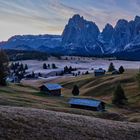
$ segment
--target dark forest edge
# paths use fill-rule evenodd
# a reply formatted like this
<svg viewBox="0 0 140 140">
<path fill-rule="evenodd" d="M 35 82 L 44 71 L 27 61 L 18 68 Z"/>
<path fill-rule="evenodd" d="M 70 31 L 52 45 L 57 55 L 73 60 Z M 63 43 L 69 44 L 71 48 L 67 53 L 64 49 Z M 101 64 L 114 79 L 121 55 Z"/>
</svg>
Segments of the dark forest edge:
<svg viewBox="0 0 140 140">
<path fill-rule="evenodd" d="M 48 57 L 53 56 L 59 59 L 61 59 L 61 55 L 62 56 L 66 55 L 62 52 L 63 53 L 51 52 L 47 52 L 49 53 L 45 52 L 37 51 L 33 50 L 33 51 L 22 50 L 6 49 L 5 50 L 5 51 L 7 54 L 10 60 L 10 61 L 27 60 L 48 60 Z M 110 54 L 96 55 L 88 55 L 84 54 L 78 55 L 79 54 L 69 55 L 71 56 L 88 57 L 100 58 L 111 60 L 118 60 L 135 61 L 140 61 L 140 52 L 138 51 L 139 52 L 135 52 L 134 51 L 135 55 L 130 52 L 127 53 L 125 52 Z"/>
</svg>

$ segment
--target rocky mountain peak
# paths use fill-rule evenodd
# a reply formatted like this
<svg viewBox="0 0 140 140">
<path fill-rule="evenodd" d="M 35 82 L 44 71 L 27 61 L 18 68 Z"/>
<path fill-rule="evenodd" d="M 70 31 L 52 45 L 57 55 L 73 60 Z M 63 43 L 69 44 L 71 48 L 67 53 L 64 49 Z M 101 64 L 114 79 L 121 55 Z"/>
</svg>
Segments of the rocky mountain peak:
<svg viewBox="0 0 140 140">
<path fill-rule="evenodd" d="M 85 51 L 87 51 L 94 46 L 95 47 L 98 37 L 98 36 L 100 32 L 98 26 L 94 23 L 90 21 L 85 20 L 84 18 L 79 15 L 74 15 L 69 21 L 67 25 L 66 25 L 64 30 L 62 34 L 62 44 L 65 48 L 69 49 L 74 50 L 78 48 L 79 48 L 83 49 L 83 47 Z"/>
<path fill-rule="evenodd" d="M 134 20 L 136 22 L 140 22 L 140 16 L 136 16 Z"/>
<path fill-rule="evenodd" d="M 106 23 L 106 25 L 102 32 L 102 38 L 103 38 L 105 42 L 109 42 L 111 40 L 114 29 L 112 25 L 108 23 L 107 25 Z"/>
</svg>

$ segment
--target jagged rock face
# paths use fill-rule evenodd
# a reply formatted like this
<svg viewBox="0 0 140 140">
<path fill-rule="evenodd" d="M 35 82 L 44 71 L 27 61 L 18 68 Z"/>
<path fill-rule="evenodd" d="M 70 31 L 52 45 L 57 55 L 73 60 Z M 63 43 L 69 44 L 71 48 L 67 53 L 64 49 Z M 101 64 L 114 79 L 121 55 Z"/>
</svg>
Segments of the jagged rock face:
<svg viewBox="0 0 140 140">
<path fill-rule="evenodd" d="M 138 16 L 136 16 L 134 21 L 135 23 L 135 36 L 140 35 L 140 17 Z"/>
<path fill-rule="evenodd" d="M 102 33 L 103 46 L 106 53 L 113 53 L 120 52 L 128 49 L 129 47 L 129 50 L 134 49 L 134 43 L 136 47 L 138 47 L 140 43 L 139 37 L 140 33 L 140 17 L 136 16 L 134 21 L 132 21 L 128 22 L 128 21 L 123 19 L 119 20 L 113 30 L 113 27 L 111 25 L 107 24 L 104 29 Z"/>
<path fill-rule="evenodd" d="M 62 45 L 67 51 L 67 52 L 71 53 L 80 52 L 87 53 L 95 55 L 96 54 L 101 54 L 105 53 L 109 54 L 110 53 L 114 53 L 118 52 L 123 51 L 127 48 L 128 44 L 132 42 L 140 42 L 138 38 L 138 37 L 140 34 L 140 17 L 136 16 L 134 21 L 132 21 L 128 22 L 128 21 L 123 19 L 119 20 L 114 28 L 109 24 L 108 23 L 100 34 L 100 32 L 97 25 L 95 23 L 88 21 L 87 21 L 82 17 L 79 16 L 81 15 L 74 15 L 69 21 L 67 25 L 66 25 L 62 35 Z M 131 45 L 129 45 L 129 49 Z"/>
<path fill-rule="evenodd" d="M 119 20 L 116 25 L 114 29 L 114 31 L 111 44 L 111 45 L 113 49 L 114 47 L 113 52 L 118 52 L 123 50 L 125 45 L 129 43 L 131 38 L 131 34 L 130 32 L 129 25 L 128 21 L 124 20 Z"/>
<path fill-rule="evenodd" d="M 67 49 L 72 50 L 72 52 L 76 51 L 79 47 L 80 49 L 81 47 L 82 51 L 85 51 L 85 53 L 91 50 L 92 48 L 93 50 L 97 47 L 96 44 L 98 37 L 98 36 L 100 32 L 96 24 L 90 21 L 87 21 L 83 19 L 85 18 L 78 16 L 80 15 L 74 15 L 69 21 L 67 25 L 66 25 L 64 30 L 62 34 L 62 46 L 63 46 Z"/>
<path fill-rule="evenodd" d="M 109 24 L 107 24 L 104 29 L 103 28 L 102 35 L 103 41 L 107 42 L 108 44 L 112 38 L 112 37 L 114 30 L 113 26 Z"/>
<path fill-rule="evenodd" d="M 130 21 L 129 23 L 129 27 L 131 35 L 131 38 L 129 43 L 125 45 L 127 46 L 124 47 L 124 51 L 129 51 L 130 52 L 131 51 L 132 52 L 140 50 L 140 17 L 136 16 L 134 21 Z"/>
<path fill-rule="evenodd" d="M 106 52 L 110 51 L 110 46 L 109 48 L 110 45 L 114 30 L 113 26 L 109 24 L 106 24 L 106 25 L 102 32 L 98 37 L 98 42 L 99 40 L 100 46 L 101 46 L 103 51 L 101 52 L 104 53 L 108 53 Z"/>
</svg>

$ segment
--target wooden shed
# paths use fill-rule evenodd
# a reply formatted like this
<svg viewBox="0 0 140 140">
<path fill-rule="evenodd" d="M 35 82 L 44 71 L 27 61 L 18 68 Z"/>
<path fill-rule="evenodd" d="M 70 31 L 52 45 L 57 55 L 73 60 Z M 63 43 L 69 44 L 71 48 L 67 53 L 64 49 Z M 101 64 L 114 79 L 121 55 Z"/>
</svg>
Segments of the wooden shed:
<svg viewBox="0 0 140 140">
<path fill-rule="evenodd" d="M 78 98 L 71 98 L 68 103 L 69 103 L 72 108 L 87 109 L 87 110 L 100 111 L 104 111 L 105 109 L 105 103 L 103 101 L 92 99 Z"/>
<path fill-rule="evenodd" d="M 101 76 L 105 75 L 105 71 L 106 72 L 104 69 L 100 68 L 99 69 L 95 69 L 94 71 L 94 75 L 97 76 Z"/>
<path fill-rule="evenodd" d="M 41 86 L 40 87 L 40 91 L 45 93 L 51 96 L 61 96 L 61 92 L 62 86 L 58 84 L 52 84 L 49 83 L 45 84 Z"/>
</svg>

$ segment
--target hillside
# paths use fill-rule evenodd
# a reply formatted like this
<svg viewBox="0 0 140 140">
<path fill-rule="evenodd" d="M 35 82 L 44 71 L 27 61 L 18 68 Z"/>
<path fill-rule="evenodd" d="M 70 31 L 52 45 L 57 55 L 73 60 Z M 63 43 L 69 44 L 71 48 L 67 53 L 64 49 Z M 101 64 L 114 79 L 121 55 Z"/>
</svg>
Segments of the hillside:
<svg viewBox="0 0 140 140">
<path fill-rule="evenodd" d="M 127 70 L 124 74 L 120 75 L 108 75 L 100 77 L 94 77 L 93 74 L 85 75 L 77 77 L 72 77 L 68 78 L 64 77 L 58 77 L 57 79 L 43 80 L 26 80 L 21 82 L 23 83 L 19 84 L 10 84 L 6 87 L 0 87 L 0 105 L 9 106 L 33 108 L 34 108 L 57 111 L 58 112 L 62 112 L 75 114 L 88 116 L 92 116 L 98 118 L 102 118 L 112 120 L 123 121 L 140 122 L 140 113 L 139 109 L 140 105 L 140 93 L 137 82 L 135 78 L 137 71 L 138 70 Z M 85 110 L 75 109 L 71 108 L 68 104 L 70 97 L 73 97 L 71 93 L 72 87 L 76 84 L 79 86 L 80 90 L 80 97 L 83 98 L 88 98 L 99 99 L 103 100 L 106 104 L 106 112 L 96 112 Z M 112 99 L 113 92 L 115 88 L 117 82 L 121 82 L 128 100 L 128 104 L 122 108 L 119 108 L 113 105 L 111 101 Z M 41 84 L 46 82 L 53 83 L 59 83 L 64 87 L 62 90 L 62 95 L 64 96 L 58 97 L 51 97 L 41 93 L 40 92 L 38 88 Z"/>
<path fill-rule="evenodd" d="M 136 80 L 136 75 L 138 71 L 139 70 L 127 70 L 124 74 L 120 75 L 110 75 L 109 73 L 105 76 L 100 77 L 96 77 L 92 74 L 77 77 L 73 77 L 67 78 L 66 77 L 62 78 L 58 77 L 57 79 L 43 80 L 29 80 L 23 81 L 23 84 L 26 85 L 34 86 L 35 89 L 41 85 L 41 84 L 46 82 L 55 83 L 59 83 L 64 87 L 62 91 L 63 97 L 59 98 L 54 98 L 48 97 L 44 99 L 48 101 L 51 105 L 53 100 L 53 103 L 57 101 L 57 105 L 55 104 L 58 108 L 59 105 L 63 108 L 59 109 L 65 112 L 72 112 L 78 114 L 82 112 L 87 115 L 90 111 L 85 111 L 71 110 L 68 106 L 67 102 L 70 97 L 72 97 L 71 91 L 73 87 L 73 85 L 77 84 L 79 86 L 80 90 L 80 97 L 93 98 L 101 99 L 102 100 L 106 103 L 107 112 L 115 114 L 116 115 L 107 115 L 108 117 L 104 114 L 101 115 L 97 113 L 93 113 L 92 116 L 96 116 L 97 117 L 114 119 L 117 114 L 117 120 L 124 120 L 135 121 L 135 122 L 140 121 L 140 114 L 139 110 L 140 104 L 140 92 L 137 81 Z M 119 83 L 121 83 L 125 91 L 126 96 L 128 99 L 128 104 L 122 108 L 118 108 L 112 105 L 112 101 L 113 93 L 117 83 L 121 82 Z M 38 94 L 36 95 L 43 96 L 39 94 Z M 119 119 L 118 118 L 119 115 Z"/>
<path fill-rule="evenodd" d="M 1 105 L 0 110 L 0 139 L 7 140 L 20 140 L 37 140 L 39 139 L 44 140 L 48 139 L 67 140 L 76 139 L 85 140 L 104 140 L 116 140 L 120 139 L 127 140 L 138 140 L 140 136 L 140 124 L 122 122 L 108 121 L 107 120 L 94 118 L 81 115 L 76 115 L 67 113 L 63 113 L 51 111 L 42 110 L 36 109 L 32 109 L 13 107 L 2 107 Z"/>
</svg>

